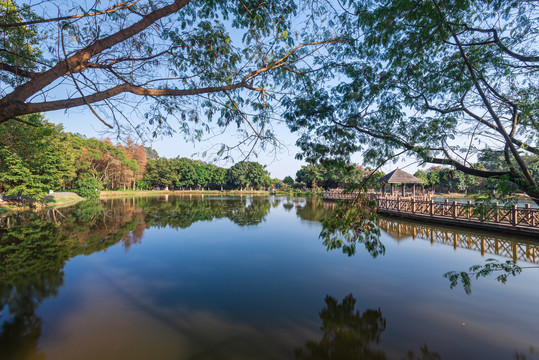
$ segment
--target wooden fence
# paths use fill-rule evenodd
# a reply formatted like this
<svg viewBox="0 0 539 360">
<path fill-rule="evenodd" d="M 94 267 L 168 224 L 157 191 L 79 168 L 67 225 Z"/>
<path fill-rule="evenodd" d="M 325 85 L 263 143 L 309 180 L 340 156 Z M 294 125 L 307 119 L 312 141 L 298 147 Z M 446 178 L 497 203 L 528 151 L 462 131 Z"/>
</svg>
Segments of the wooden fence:
<svg viewBox="0 0 539 360">
<path fill-rule="evenodd" d="M 435 201 L 428 197 L 415 198 L 409 197 L 383 197 L 373 193 L 367 195 L 378 202 L 377 211 L 382 214 L 395 215 L 416 219 L 424 219 L 456 225 L 466 225 L 480 228 L 506 230 L 539 235 L 539 208 L 532 208 L 528 203 L 523 207 L 514 206 L 510 207 L 499 206 L 496 202 L 494 207 L 482 206 L 471 202 L 461 203 L 454 201 Z M 356 193 L 344 193 L 337 191 L 328 191 L 323 194 L 324 200 L 349 200 L 355 197 Z"/>
<path fill-rule="evenodd" d="M 469 201 L 466 203 L 450 202 L 448 201 L 420 200 L 412 198 L 391 198 L 377 197 L 378 209 L 379 213 L 408 215 L 409 217 L 420 218 L 427 218 L 443 220 L 452 220 L 452 223 L 486 224 L 506 227 L 507 228 L 535 230 L 539 232 L 539 209 L 530 207 L 529 203 L 522 207 L 515 206 L 509 207 L 502 207 L 497 204 L 493 207 L 488 207 L 474 204 Z"/>
</svg>

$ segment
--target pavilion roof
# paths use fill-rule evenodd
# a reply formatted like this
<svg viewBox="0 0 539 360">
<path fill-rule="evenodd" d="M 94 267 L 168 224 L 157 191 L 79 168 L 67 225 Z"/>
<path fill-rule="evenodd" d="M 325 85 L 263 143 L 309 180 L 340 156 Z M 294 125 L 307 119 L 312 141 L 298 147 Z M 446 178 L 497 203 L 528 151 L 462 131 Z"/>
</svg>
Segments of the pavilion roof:
<svg viewBox="0 0 539 360">
<path fill-rule="evenodd" d="M 411 184 L 420 184 L 424 183 L 424 181 L 400 169 L 396 169 L 378 180 L 378 182 L 392 184 L 390 183 Z"/>
</svg>

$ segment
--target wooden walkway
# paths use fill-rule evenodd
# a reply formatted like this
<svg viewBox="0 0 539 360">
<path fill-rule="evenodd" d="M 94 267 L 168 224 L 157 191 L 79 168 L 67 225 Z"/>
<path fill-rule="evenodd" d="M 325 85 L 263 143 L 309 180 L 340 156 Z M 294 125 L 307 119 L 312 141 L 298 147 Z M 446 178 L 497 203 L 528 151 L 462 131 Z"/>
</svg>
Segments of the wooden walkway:
<svg viewBox="0 0 539 360">
<path fill-rule="evenodd" d="M 431 199 L 421 198 L 383 197 L 374 194 L 369 195 L 376 200 L 378 205 L 377 211 L 382 214 L 424 221 L 429 221 L 451 225 L 461 226 L 516 233 L 539 236 L 539 209 L 530 207 L 528 203 L 523 207 L 514 206 L 510 208 L 502 207 L 497 205 L 493 208 L 483 208 L 470 202 L 464 203 L 445 201 L 435 201 Z M 324 199 L 331 200 L 351 199 L 356 195 L 331 192 L 324 193 Z"/>
</svg>

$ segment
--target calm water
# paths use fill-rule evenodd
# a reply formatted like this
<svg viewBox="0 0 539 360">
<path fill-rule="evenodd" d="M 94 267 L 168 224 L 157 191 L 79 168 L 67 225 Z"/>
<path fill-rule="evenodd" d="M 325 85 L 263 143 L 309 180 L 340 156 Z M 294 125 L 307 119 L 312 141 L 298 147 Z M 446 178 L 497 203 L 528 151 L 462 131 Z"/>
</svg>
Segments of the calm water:
<svg viewBox="0 0 539 360">
<path fill-rule="evenodd" d="M 99 204 L 83 203 L 72 208 L 41 214 L 32 220 L 11 218 L 0 220 L 0 359 L 429 359 L 539 359 L 539 267 L 539 243 L 485 233 L 473 233 L 387 218 L 379 219 L 386 255 L 373 258 L 359 245 L 355 256 L 349 257 L 338 250 L 328 251 L 318 236 L 321 229 L 320 221 L 334 205 L 305 199 L 168 197 L 110 200 Z M 443 274 L 452 270 L 462 271 L 475 264 L 483 264 L 487 258 L 516 261 L 525 268 L 519 276 L 509 278 L 505 285 L 495 281 L 494 276 L 472 281 L 472 293 L 468 296 L 460 286 L 451 290 Z"/>
</svg>

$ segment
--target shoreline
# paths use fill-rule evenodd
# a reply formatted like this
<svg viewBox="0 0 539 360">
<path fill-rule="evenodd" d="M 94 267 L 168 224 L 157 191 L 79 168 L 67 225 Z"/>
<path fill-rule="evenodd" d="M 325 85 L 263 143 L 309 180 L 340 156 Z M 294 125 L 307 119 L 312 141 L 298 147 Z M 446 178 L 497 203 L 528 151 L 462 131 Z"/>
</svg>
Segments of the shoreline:
<svg viewBox="0 0 539 360">
<path fill-rule="evenodd" d="M 68 193 L 55 193 L 45 196 L 44 202 L 36 202 L 34 206 L 31 206 L 27 204 L 17 204 L 2 202 L 0 202 L 0 216 L 7 216 L 30 212 L 37 212 L 49 208 L 61 208 L 73 205 L 79 202 L 87 200 L 87 198 L 82 197 L 75 193 L 70 192 Z"/>
<path fill-rule="evenodd" d="M 197 195 L 195 196 L 207 195 L 216 196 L 214 195 L 231 196 L 270 196 L 274 195 L 279 196 L 313 196 L 313 193 L 307 192 L 298 192 L 288 191 L 290 192 L 282 191 L 275 192 L 264 190 L 242 190 L 244 191 L 236 190 L 222 190 L 224 191 L 216 190 L 138 190 L 134 191 L 130 190 L 124 191 L 101 191 L 100 195 L 100 199 L 120 198 L 124 197 L 133 196 L 180 195 L 182 196 L 187 195 Z"/>
</svg>

